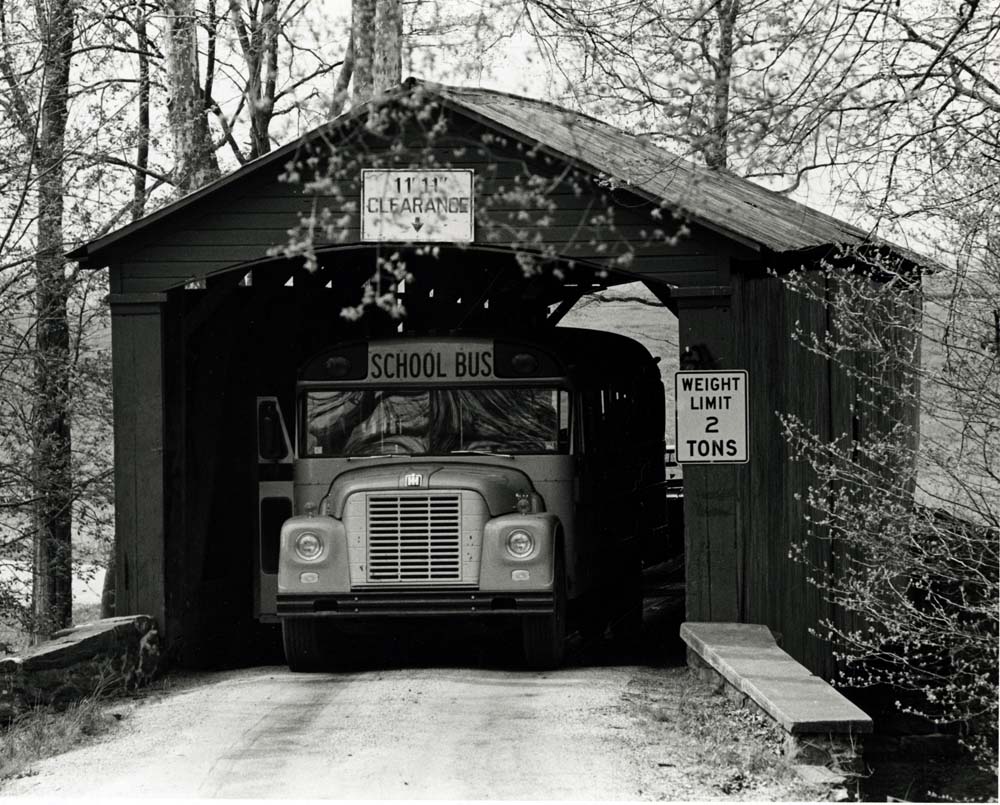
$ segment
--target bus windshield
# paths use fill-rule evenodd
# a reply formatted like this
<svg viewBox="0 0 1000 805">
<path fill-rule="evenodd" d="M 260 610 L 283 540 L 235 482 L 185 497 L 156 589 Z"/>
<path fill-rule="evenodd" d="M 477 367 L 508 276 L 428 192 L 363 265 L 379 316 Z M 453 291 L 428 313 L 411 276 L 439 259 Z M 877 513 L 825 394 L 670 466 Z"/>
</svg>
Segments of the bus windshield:
<svg viewBox="0 0 1000 805">
<path fill-rule="evenodd" d="M 439 389 L 364 389 L 308 391 L 304 396 L 303 457 L 337 457 L 397 454 L 445 454 L 461 451 L 516 454 L 567 453 L 569 444 L 569 396 L 566 391 L 552 388 L 507 387 L 499 388 L 476 387 Z"/>
</svg>

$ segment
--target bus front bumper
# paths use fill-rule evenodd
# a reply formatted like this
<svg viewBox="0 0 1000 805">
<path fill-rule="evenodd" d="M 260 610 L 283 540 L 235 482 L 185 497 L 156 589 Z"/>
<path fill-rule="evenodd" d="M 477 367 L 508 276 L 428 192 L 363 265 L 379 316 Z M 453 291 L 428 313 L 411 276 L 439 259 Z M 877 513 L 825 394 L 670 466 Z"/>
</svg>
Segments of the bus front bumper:
<svg viewBox="0 0 1000 805">
<path fill-rule="evenodd" d="M 458 615 L 471 616 L 551 614 L 554 610 L 554 598 L 551 592 L 510 593 L 504 592 L 417 590 L 366 590 L 347 593 L 329 593 L 317 595 L 277 595 L 277 616 L 282 617 L 369 617 L 454 616 Z"/>
</svg>

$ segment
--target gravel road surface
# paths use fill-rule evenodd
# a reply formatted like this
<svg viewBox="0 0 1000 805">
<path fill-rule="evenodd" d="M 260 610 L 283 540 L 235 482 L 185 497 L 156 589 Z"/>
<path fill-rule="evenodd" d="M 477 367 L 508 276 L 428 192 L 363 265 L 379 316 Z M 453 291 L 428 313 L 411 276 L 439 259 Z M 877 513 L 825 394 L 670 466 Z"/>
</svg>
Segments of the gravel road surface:
<svg viewBox="0 0 1000 805">
<path fill-rule="evenodd" d="M 502 670 L 443 668 L 398 669 L 347 674 L 299 675 L 278 666 L 212 675 L 195 686 L 137 706 L 110 739 L 37 764 L 36 775 L 9 782 L 3 794 L 59 796 L 279 797 L 288 798 L 638 799 L 651 795 L 649 774 L 658 767 L 637 750 L 638 721 L 627 692 L 636 675 L 635 667 L 590 667 L 543 673 Z"/>
<path fill-rule="evenodd" d="M 169 688 L 143 700 L 109 705 L 122 719 L 109 733 L 72 752 L 33 763 L 28 776 L 0 783 L 0 794 L 47 797 L 91 797 L 414 799 L 593 800 L 701 800 L 727 798 L 774 800 L 814 799 L 816 795 L 792 782 L 776 759 L 771 731 L 748 711 L 741 711 L 685 670 L 683 648 L 676 637 L 677 611 L 684 599 L 667 591 L 662 598 L 647 601 L 645 646 L 641 664 L 599 646 L 574 648 L 565 669 L 546 673 L 509 668 L 502 642 L 483 651 L 450 641 L 422 648 L 353 673 L 292 674 L 283 666 L 172 676 Z"/>
</svg>

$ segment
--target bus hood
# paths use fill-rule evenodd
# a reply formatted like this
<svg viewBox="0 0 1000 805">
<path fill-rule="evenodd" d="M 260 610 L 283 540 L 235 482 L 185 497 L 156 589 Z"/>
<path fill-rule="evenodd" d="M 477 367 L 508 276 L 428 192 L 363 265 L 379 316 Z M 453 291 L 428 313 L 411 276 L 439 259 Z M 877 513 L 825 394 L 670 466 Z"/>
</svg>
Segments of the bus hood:
<svg viewBox="0 0 1000 805">
<path fill-rule="evenodd" d="M 342 519 L 346 498 L 355 493 L 371 491 L 400 490 L 411 492 L 426 490 L 468 490 L 476 492 L 485 500 L 491 516 L 497 516 L 515 511 L 518 494 L 530 495 L 534 490 L 527 474 L 512 468 L 463 462 L 452 464 L 443 462 L 394 463 L 390 466 L 371 466 L 343 472 L 334 480 L 328 497 L 329 513 L 336 518 Z"/>
</svg>

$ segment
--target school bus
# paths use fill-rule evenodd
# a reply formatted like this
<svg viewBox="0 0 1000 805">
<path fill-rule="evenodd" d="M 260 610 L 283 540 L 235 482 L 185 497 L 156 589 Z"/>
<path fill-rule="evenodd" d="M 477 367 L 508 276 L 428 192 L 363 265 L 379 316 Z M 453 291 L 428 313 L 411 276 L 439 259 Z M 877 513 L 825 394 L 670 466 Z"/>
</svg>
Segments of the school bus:
<svg viewBox="0 0 1000 805">
<path fill-rule="evenodd" d="M 532 667 L 553 667 L 562 663 L 568 622 L 588 632 L 629 637 L 642 627 L 641 566 L 665 554 L 664 393 L 657 364 L 642 345 L 620 335 L 556 327 L 545 335 L 530 341 L 503 335 L 404 336 L 334 345 L 307 361 L 297 376 L 294 446 L 294 514 L 283 521 L 278 542 L 276 605 L 287 662 L 294 671 L 323 668 L 340 650 L 337 624 L 386 624 L 400 618 L 493 618 L 519 621 L 525 660 Z M 261 440 L 280 445 L 280 421 L 265 419 Z"/>
</svg>

